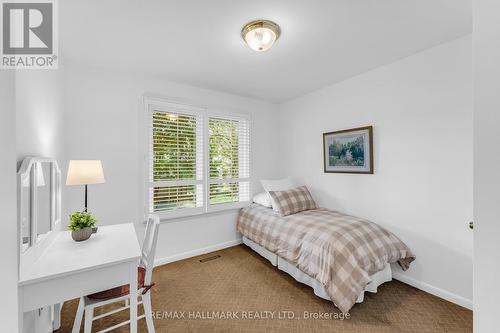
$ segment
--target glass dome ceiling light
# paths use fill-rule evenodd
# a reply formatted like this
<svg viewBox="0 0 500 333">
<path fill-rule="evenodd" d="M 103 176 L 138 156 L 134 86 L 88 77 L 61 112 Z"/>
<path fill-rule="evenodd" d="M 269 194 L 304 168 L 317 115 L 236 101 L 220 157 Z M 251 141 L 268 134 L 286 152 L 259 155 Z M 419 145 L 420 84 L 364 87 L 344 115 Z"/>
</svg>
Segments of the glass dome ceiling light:
<svg viewBox="0 0 500 333">
<path fill-rule="evenodd" d="M 250 48 L 256 51 L 261 52 L 265 51 L 271 48 L 280 35 L 281 31 L 280 27 L 275 23 L 271 21 L 267 20 L 257 20 L 249 23 L 244 26 L 241 31 L 241 35 L 244 40 Z"/>
</svg>

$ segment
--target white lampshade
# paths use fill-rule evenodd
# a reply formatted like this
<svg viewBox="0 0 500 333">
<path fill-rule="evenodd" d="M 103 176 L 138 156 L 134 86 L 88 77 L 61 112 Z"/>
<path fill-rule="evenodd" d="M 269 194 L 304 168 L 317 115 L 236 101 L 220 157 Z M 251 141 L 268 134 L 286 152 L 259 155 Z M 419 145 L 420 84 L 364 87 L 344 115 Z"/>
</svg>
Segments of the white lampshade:
<svg viewBox="0 0 500 333">
<path fill-rule="evenodd" d="M 69 163 L 66 185 L 75 185 L 98 184 L 105 182 L 102 165 L 100 160 L 70 160 Z"/>
</svg>

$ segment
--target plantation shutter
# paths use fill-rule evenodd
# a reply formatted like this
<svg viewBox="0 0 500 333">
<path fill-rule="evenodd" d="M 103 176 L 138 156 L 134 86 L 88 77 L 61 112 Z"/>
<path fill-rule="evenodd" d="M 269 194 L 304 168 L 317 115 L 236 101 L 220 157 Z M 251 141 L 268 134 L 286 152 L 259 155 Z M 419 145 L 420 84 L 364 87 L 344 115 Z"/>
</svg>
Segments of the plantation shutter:
<svg viewBox="0 0 500 333">
<path fill-rule="evenodd" d="M 149 211 L 162 216 L 174 217 L 203 212 L 204 201 L 203 136 L 203 115 L 197 110 L 179 106 L 174 104 L 170 105 L 163 104 L 162 106 L 150 106 L 149 118 L 150 122 L 149 131 L 149 142 L 148 165 L 149 179 L 148 183 Z"/>
<path fill-rule="evenodd" d="M 250 191 L 250 124 L 248 119 L 242 118 L 222 116 L 208 116 L 208 191 L 208 209 L 213 208 L 217 205 L 224 206 L 237 206 L 237 203 L 245 202 L 249 201 Z"/>
</svg>

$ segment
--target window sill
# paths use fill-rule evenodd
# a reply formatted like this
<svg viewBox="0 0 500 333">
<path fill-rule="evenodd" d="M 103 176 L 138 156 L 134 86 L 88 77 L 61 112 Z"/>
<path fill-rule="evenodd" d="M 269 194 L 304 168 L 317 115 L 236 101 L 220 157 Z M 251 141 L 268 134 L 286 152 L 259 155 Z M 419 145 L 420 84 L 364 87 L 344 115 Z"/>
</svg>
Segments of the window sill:
<svg viewBox="0 0 500 333">
<path fill-rule="evenodd" d="M 252 203 L 248 201 L 246 202 L 242 202 L 235 204 L 221 204 L 211 207 L 209 207 L 207 211 L 203 211 L 199 212 L 193 211 L 177 212 L 177 214 L 166 214 L 162 216 L 162 214 L 158 214 L 160 218 L 160 223 L 172 223 L 184 221 L 189 220 L 198 219 L 209 216 L 213 216 L 226 214 L 238 211 L 242 208 L 246 207 Z M 143 222 L 146 223 L 146 221 Z"/>
</svg>

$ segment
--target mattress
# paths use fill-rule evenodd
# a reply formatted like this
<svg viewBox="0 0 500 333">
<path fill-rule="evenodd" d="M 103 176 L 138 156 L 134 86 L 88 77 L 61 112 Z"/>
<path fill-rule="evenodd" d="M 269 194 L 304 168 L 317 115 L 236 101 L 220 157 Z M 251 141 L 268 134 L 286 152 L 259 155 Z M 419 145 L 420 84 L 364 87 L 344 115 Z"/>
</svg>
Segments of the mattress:
<svg viewBox="0 0 500 333">
<path fill-rule="evenodd" d="M 292 264 L 263 247 L 257 244 L 243 235 L 242 239 L 244 244 L 246 245 L 270 262 L 274 266 L 290 275 L 297 281 L 309 286 L 313 289 L 315 295 L 326 300 L 331 301 L 322 283 L 302 271 Z M 366 286 L 364 290 L 357 297 L 356 303 L 361 303 L 364 299 L 364 293 L 368 291 L 369 292 L 376 293 L 380 285 L 384 283 L 392 280 L 392 272 L 390 264 L 387 264 L 384 269 L 370 276 L 371 281 Z"/>
</svg>

